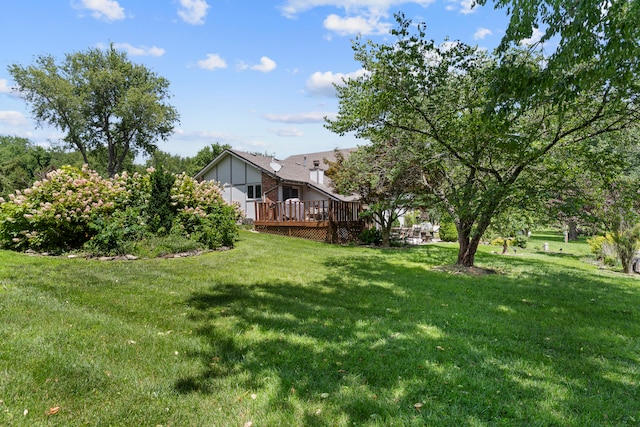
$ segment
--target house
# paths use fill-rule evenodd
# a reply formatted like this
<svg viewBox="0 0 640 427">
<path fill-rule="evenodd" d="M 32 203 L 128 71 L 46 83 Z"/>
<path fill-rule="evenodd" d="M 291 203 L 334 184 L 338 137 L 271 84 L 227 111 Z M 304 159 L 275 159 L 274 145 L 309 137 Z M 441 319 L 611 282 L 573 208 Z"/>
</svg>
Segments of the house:
<svg viewBox="0 0 640 427">
<path fill-rule="evenodd" d="M 331 151 L 296 155 L 278 161 L 274 157 L 228 149 L 222 153 L 208 165 L 196 174 L 195 178 L 201 180 L 212 180 L 218 182 L 222 190 L 224 198 L 230 203 L 237 203 L 247 219 L 253 220 L 256 230 L 261 231 L 310 238 L 315 240 L 340 241 L 352 238 L 363 226 L 359 213 L 363 208 L 354 196 L 343 196 L 332 191 L 330 179 L 324 173 L 327 168 L 325 160 L 335 161 L 335 152 Z M 346 157 L 353 149 L 340 150 Z"/>
</svg>

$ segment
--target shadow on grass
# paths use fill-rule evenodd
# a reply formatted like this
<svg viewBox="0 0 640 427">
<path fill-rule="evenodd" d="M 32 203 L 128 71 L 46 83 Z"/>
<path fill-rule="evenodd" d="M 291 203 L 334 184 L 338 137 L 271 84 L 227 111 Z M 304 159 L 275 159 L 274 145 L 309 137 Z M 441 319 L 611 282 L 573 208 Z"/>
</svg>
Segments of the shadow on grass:
<svg viewBox="0 0 640 427">
<path fill-rule="evenodd" d="M 175 387 L 179 393 L 214 393 L 232 383 L 248 391 L 260 390 L 269 395 L 268 411 L 283 413 L 301 412 L 300 425 L 317 425 L 358 424 L 431 424 L 448 425 L 489 424 L 582 425 L 606 423 L 629 423 L 640 419 L 638 385 L 640 297 L 637 289 L 602 276 L 592 276 L 576 269 L 553 267 L 539 260 L 509 258 L 513 273 L 472 277 L 432 271 L 429 266 L 454 262 L 456 249 L 434 246 L 426 246 L 405 251 L 383 250 L 372 255 L 327 258 L 323 277 L 310 277 L 307 284 L 275 280 L 212 285 L 207 291 L 192 295 L 188 301 L 195 332 L 207 342 L 206 350 L 189 353 L 201 362 L 201 373 L 176 380 Z M 488 254 L 479 255 L 483 261 L 498 259 Z M 320 404 L 323 412 L 313 412 Z"/>
</svg>

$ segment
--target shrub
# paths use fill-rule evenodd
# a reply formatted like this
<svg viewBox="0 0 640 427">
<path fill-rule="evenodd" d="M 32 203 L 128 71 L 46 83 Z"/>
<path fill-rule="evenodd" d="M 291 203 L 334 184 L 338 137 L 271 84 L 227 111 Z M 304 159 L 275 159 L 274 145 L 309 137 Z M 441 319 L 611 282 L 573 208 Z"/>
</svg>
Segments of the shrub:
<svg viewBox="0 0 640 427">
<path fill-rule="evenodd" d="M 171 194 L 173 185 L 176 180 L 175 175 L 160 169 L 151 171 L 149 178 L 151 190 L 150 198 L 147 209 L 148 225 L 150 231 L 155 234 L 164 235 L 171 230 L 173 221 L 174 213 Z"/>
<path fill-rule="evenodd" d="M 179 216 L 178 227 L 182 227 L 190 235 L 192 239 L 205 245 L 207 248 L 214 249 L 222 246 L 233 247 L 238 235 L 238 226 L 235 216 L 237 212 L 236 208 L 229 205 L 221 204 L 215 206 L 208 215 L 202 214 L 200 210 L 196 209 L 190 210 L 184 210 Z"/>
<path fill-rule="evenodd" d="M 0 198 L 0 247 L 16 250 L 34 249 L 38 251 L 59 252 L 83 247 L 96 254 L 119 254 L 131 247 L 131 243 L 143 237 L 146 228 L 164 234 L 171 230 L 187 238 L 194 239 L 210 248 L 233 245 L 238 235 L 237 221 L 241 218 L 238 208 L 225 202 L 217 185 L 212 182 L 198 182 L 184 174 L 176 176 L 162 172 L 142 175 L 124 173 L 111 179 L 104 179 L 86 166 L 80 169 L 67 166 L 52 172 L 41 182 L 36 182 L 32 188 L 10 195 L 8 202 Z"/>
<path fill-rule="evenodd" d="M 139 210 L 134 208 L 127 208 L 127 209 L 115 211 L 113 215 L 107 218 L 100 216 L 96 217 L 88 226 L 95 231 L 95 235 L 82 246 L 86 251 L 93 255 L 122 255 L 133 252 L 133 242 L 143 239 L 147 228 L 142 220 Z"/>
<path fill-rule="evenodd" d="M 514 245 L 518 247 L 523 249 L 527 247 L 528 241 L 528 237 L 522 234 L 518 234 L 512 241 Z"/>
<path fill-rule="evenodd" d="M 458 239 L 458 235 L 456 227 L 453 221 L 445 220 L 440 223 L 439 236 L 440 240 L 447 242 L 456 242 Z"/>
<path fill-rule="evenodd" d="M 92 236 L 93 230 L 87 226 L 93 218 L 101 215 L 106 217 L 112 214 L 119 199 L 126 199 L 126 189 L 110 181 L 102 179 L 98 174 L 90 170 L 86 166 L 81 169 L 66 166 L 61 169 L 48 173 L 46 179 L 34 183 L 33 187 L 10 195 L 10 200 L 0 203 L 0 246 L 10 249 L 19 250 L 34 249 L 34 250 L 55 252 L 79 247 Z"/>
<path fill-rule="evenodd" d="M 382 241 L 382 232 L 375 228 L 369 228 L 364 230 L 360 233 L 358 237 L 359 241 L 364 244 L 371 245 L 380 245 Z"/>
<path fill-rule="evenodd" d="M 615 257 L 616 255 L 614 241 L 613 237 L 610 233 L 606 233 L 604 236 L 598 235 L 587 239 L 587 242 L 590 248 L 591 252 L 595 255 L 597 259 L 602 260 L 606 259 L 608 257 Z"/>
<path fill-rule="evenodd" d="M 494 246 L 501 246 L 501 248 L 504 244 L 505 239 L 501 237 L 498 237 L 491 240 L 490 244 Z M 508 241 L 507 242 L 508 245 L 512 242 Z"/>
</svg>

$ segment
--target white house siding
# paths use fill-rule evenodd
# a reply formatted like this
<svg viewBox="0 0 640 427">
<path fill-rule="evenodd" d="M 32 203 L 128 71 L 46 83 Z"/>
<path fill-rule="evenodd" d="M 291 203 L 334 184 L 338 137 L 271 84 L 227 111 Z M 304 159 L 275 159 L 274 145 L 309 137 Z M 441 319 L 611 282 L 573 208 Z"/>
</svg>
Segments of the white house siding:
<svg viewBox="0 0 640 427">
<path fill-rule="evenodd" d="M 234 185 L 239 185 L 246 184 L 246 166 L 247 166 L 245 162 L 235 157 L 231 157 L 231 183 Z"/>
<path fill-rule="evenodd" d="M 230 156 L 223 159 L 203 176 L 203 179 L 216 181 L 220 184 L 225 201 L 229 203 L 238 203 L 243 212 L 245 212 L 247 218 L 255 219 L 255 199 L 247 199 L 247 185 L 262 185 L 262 180 L 261 171 L 239 159 Z"/>
<path fill-rule="evenodd" d="M 303 200 L 308 201 L 312 201 L 327 200 L 327 195 L 323 194 L 312 188 L 308 187 L 306 187 L 304 192 L 304 196 Z"/>
</svg>

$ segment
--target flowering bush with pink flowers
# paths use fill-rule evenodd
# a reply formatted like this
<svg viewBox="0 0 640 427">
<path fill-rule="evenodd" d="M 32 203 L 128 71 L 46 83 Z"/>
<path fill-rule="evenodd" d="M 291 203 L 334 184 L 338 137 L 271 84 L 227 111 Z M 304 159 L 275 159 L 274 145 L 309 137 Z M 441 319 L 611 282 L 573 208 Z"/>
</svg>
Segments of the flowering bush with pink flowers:
<svg viewBox="0 0 640 427">
<path fill-rule="evenodd" d="M 126 241 L 143 239 L 149 232 L 149 218 L 147 214 L 149 201 L 153 197 L 149 174 L 121 174 L 112 179 L 104 179 L 86 166 L 81 169 L 67 166 L 47 174 L 46 179 L 35 183 L 31 188 L 11 194 L 8 200 L 0 199 L 0 247 L 9 249 L 59 252 L 86 247 L 98 252 L 113 253 L 121 252 Z M 209 248 L 213 248 L 224 245 L 231 246 L 237 237 L 238 210 L 224 202 L 218 186 L 210 182 L 198 182 L 184 174 L 177 176 L 171 191 L 170 208 L 174 214 L 171 232 L 192 239 Z"/>
</svg>

